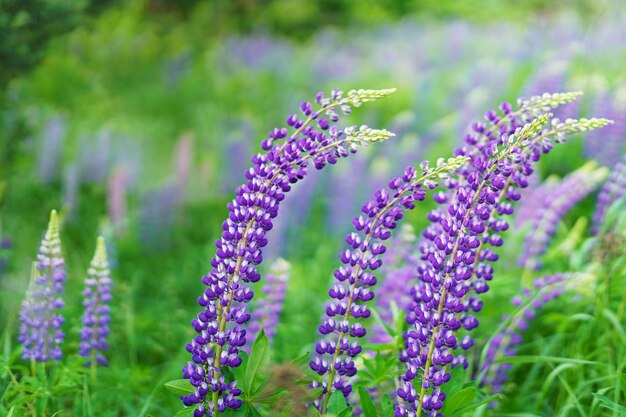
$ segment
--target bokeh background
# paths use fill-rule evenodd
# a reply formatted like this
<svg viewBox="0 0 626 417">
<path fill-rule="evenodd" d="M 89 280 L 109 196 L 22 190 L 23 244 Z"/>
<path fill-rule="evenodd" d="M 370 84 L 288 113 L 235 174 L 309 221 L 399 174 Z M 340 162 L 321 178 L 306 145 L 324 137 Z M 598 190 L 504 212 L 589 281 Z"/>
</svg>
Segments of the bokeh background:
<svg viewBox="0 0 626 417">
<path fill-rule="evenodd" d="M 615 119 L 615 125 L 584 137 L 580 135 L 541 164 L 541 177 L 561 176 L 591 160 L 611 168 L 624 152 L 626 125 L 626 5 L 620 0 L 466 0 L 324 0 L 106 1 L 7 0 L 0 3 L 0 322 L 8 351 L 14 343 L 20 300 L 29 280 L 31 264 L 51 209 L 59 209 L 63 219 L 62 239 L 70 275 L 66 300 L 80 300 L 83 277 L 99 233 L 105 236 L 113 262 L 114 294 L 111 368 L 101 374 L 103 389 L 94 400 L 111 415 L 169 416 L 180 407 L 176 397 L 163 391 L 162 381 L 176 378 L 187 359 L 184 345 L 193 334 L 189 322 L 196 312 L 195 298 L 202 292 L 200 277 L 207 272 L 227 206 L 261 140 L 303 101 L 331 88 L 399 88 L 393 97 L 356 109 L 346 121 L 393 130 L 397 137 L 309 178 L 289 196 L 271 236 L 265 259 L 286 258 L 293 264 L 283 321 L 275 341 L 275 360 L 281 362 L 301 355 L 315 339 L 315 331 L 343 238 L 360 206 L 375 188 L 410 164 L 447 155 L 461 142 L 469 124 L 503 101 L 547 92 L 584 91 L 584 98 L 559 110 L 559 117 L 601 116 Z M 80 301 L 70 301 L 67 306 L 69 351 L 75 350 L 81 311 Z M 408 216 L 417 231 L 425 224 L 425 208 Z M 590 211 L 593 197 L 576 210 Z"/>
</svg>

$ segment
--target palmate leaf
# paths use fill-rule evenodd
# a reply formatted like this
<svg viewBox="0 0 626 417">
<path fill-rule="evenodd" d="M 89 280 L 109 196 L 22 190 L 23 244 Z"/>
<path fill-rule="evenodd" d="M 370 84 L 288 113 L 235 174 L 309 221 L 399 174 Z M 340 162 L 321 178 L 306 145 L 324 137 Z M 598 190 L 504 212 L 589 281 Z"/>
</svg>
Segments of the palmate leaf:
<svg viewBox="0 0 626 417">
<path fill-rule="evenodd" d="M 473 403 L 477 395 L 477 389 L 473 387 L 467 387 L 453 393 L 448 397 L 444 403 L 443 414 L 447 416 L 452 416 L 456 411 Z"/>
<path fill-rule="evenodd" d="M 393 417 L 394 413 L 394 404 L 389 394 L 385 394 L 382 399 L 381 402 L 382 413 L 382 417 Z"/>
<path fill-rule="evenodd" d="M 370 395 L 364 387 L 359 387 L 358 392 L 359 392 L 360 402 L 365 417 L 379 417 L 377 412 L 374 404 L 370 396 Z"/>
<path fill-rule="evenodd" d="M 339 391 L 334 391 L 331 395 L 327 407 L 327 413 L 338 416 L 348 408 L 346 401 L 343 394 Z"/>
<path fill-rule="evenodd" d="M 612 411 L 617 412 L 620 417 L 626 417 L 626 407 L 623 406 L 616 403 L 605 396 L 597 393 L 593 393 L 594 398 L 599 401 L 600 407 L 608 409 Z"/>
</svg>

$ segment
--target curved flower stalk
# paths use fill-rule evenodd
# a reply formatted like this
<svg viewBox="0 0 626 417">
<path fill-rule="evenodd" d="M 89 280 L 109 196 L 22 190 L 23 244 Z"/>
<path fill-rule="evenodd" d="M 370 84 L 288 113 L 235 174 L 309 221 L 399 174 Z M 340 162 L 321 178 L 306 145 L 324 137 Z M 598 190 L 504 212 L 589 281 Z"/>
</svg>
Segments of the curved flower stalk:
<svg viewBox="0 0 626 417">
<path fill-rule="evenodd" d="M 415 254 L 415 247 L 417 239 L 412 226 L 408 224 L 403 224 L 398 235 L 390 243 L 383 259 L 383 265 L 380 271 L 381 281 L 377 292 L 376 303 L 376 310 L 384 324 L 392 326 L 393 314 L 393 303 L 402 311 L 406 309 L 411 302 L 411 298 L 406 289 L 414 278 L 414 272 L 418 265 L 419 261 Z M 379 344 L 392 343 L 391 337 L 382 326 L 375 326 L 369 338 L 372 343 Z"/>
<path fill-rule="evenodd" d="M 593 278 L 591 274 L 569 273 L 560 273 L 536 279 L 534 283 L 534 289 L 524 288 L 520 294 L 512 299 L 512 305 L 518 309 L 513 315 L 503 317 L 499 330 L 489 341 L 484 348 L 480 374 L 476 379 L 481 386 L 490 386 L 493 392 L 501 392 L 507 377 L 507 372 L 510 368 L 511 364 L 500 362 L 494 363 L 502 358 L 515 356 L 517 352 L 516 347 L 522 343 L 522 333 L 527 330 L 530 322 L 535 319 L 537 313 L 544 305 L 568 291 L 587 282 Z"/>
<path fill-rule="evenodd" d="M 613 203 L 621 198 L 626 192 L 626 154 L 619 163 L 617 163 L 610 174 L 608 179 L 602 187 L 598 198 L 598 202 L 593 217 L 593 223 L 591 231 L 594 235 L 598 233 L 603 223 L 607 210 Z"/>
<path fill-rule="evenodd" d="M 385 140 L 393 135 L 389 131 L 360 127 L 350 127 L 342 131 L 331 125 L 339 120 L 337 108 L 347 115 L 352 107 L 387 96 L 396 90 L 352 90 L 345 97 L 340 90 L 334 90 L 329 98 L 320 93 L 316 97 L 317 108 L 310 102 L 303 102 L 300 107 L 303 116 L 293 114 L 287 117 L 288 128 L 274 129 L 262 143 L 263 152 L 252 157 L 253 167 L 246 172 L 247 183 L 237 188 L 235 200 L 228 204 L 229 216 L 223 224 L 222 237 L 216 242 L 217 252 L 211 262 L 212 270 L 201 279 L 206 288 L 198 302 L 203 309 L 191 323 L 198 334 L 186 347 L 192 359 L 183 369 L 183 377 L 190 380 L 195 392 L 181 398 L 185 406 L 195 406 L 194 417 L 215 416 L 228 408 L 237 409 L 243 403 L 238 397 L 241 392 L 236 381 L 226 381 L 222 372 L 222 367 L 238 367 L 242 360 L 238 357 L 239 349 L 246 344 L 245 324 L 250 318 L 245 306 L 254 296 L 248 284 L 259 281 L 260 276 L 255 267 L 262 261 L 262 250 L 267 244 L 266 234 L 272 227 L 274 218 L 278 215 L 279 205 L 294 184 L 303 178 L 311 165 L 319 169 L 355 152 L 362 146 Z"/>
<path fill-rule="evenodd" d="M 607 119 L 584 119 L 562 123 L 554 118 L 550 129 L 545 129 L 550 116 L 544 115 L 520 128 L 517 116 L 523 120 L 541 109 L 575 98 L 576 94 L 565 93 L 521 102 L 521 109 L 514 113 L 506 102 L 500 107 L 505 116 L 501 118 L 491 111 L 486 116 L 493 126 L 489 130 L 483 125 L 474 125 L 473 130 L 480 136 L 470 135 L 465 140 L 470 146 L 456 151 L 469 156 L 472 162 L 458 171 L 445 185 L 455 193 L 438 193 L 435 199 L 446 207 L 429 213 L 432 224 L 424 233 L 424 240 L 419 244 L 424 262 L 418 269 L 417 274 L 420 281 L 412 290 L 414 300 L 406 315 L 411 329 L 405 334 L 406 348 L 399 358 L 406 363 L 407 369 L 398 390 L 399 402 L 396 408 L 396 416 L 421 416 L 422 410 L 436 415 L 446 397 L 439 387 L 450 379 L 447 366 L 468 365 L 462 355 L 455 356 L 451 353 L 460 346 L 466 350 L 474 344 L 467 334 L 459 343 L 456 334 L 462 327 L 468 332 L 479 324 L 474 314 L 482 309 L 482 301 L 472 293 L 481 294 L 489 289 L 488 283 L 493 277 L 493 269 L 490 264 L 499 258 L 492 248 L 502 245 L 503 240 L 499 233 L 508 229 L 508 223 L 500 216 L 513 214 L 513 203 L 521 198 L 518 189 L 528 186 L 527 178 L 533 171 L 533 164 L 553 147 L 553 141 L 560 142 L 569 134 L 609 124 Z M 419 376 L 420 384 L 416 387 L 413 381 Z M 496 130 L 502 135 L 493 135 Z"/>
<path fill-rule="evenodd" d="M 360 321 L 369 317 L 371 313 L 366 303 L 374 298 L 374 292 L 370 289 L 378 283 L 374 273 L 383 263 L 382 256 L 387 249 L 383 242 L 391 237 L 392 232 L 403 217 L 404 210 L 414 210 L 416 201 L 422 201 L 426 196 L 426 190 L 436 188 L 439 178 L 446 178 L 449 173 L 457 169 L 467 161 L 463 155 L 446 160 L 440 159 L 432 169 L 426 160 L 420 166 L 421 173 L 413 167 L 406 168 L 403 176 L 389 181 L 388 188 L 377 191 L 374 198 L 363 205 L 361 209 L 363 214 L 353 219 L 354 231 L 346 236 L 347 249 L 340 253 L 340 258 L 343 265 L 333 272 L 337 282 L 329 289 L 329 294 L 333 301 L 326 306 L 326 317 L 318 329 L 323 338 L 315 344 L 316 353 L 310 363 L 311 369 L 324 378 L 320 381 L 314 380 L 310 388 L 322 388 L 321 396 L 312 403 L 321 413 L 326 413 L 329 400 L 332 392 L 339 391 L 347 398 L 353 389 L 348 380 L 357 373 L 354 358 L 363 350 L 358 341 L 367 333 Z"/>
<path fill-rule="evenodd" d="M 66 276 L 62 254 L 57 212 L 53 210 L 50 216 L 48 227 L 39 249 L 30 284 L 19 315 L 21 324 L 20 329 L 19 342 L 23 344 L 22 357 L 40 362 L 57 361 L 61 359 L 62 353 L 60 345 L 63 341 L 65 335 L 61 329 L 64 319 L 59 311 L 65 305 L 62 299 L 63 287 Z"/>
<path fill-rule="evenodd" d="M 275 336 L 280 317 L 283 307 L 291 265 L 284 259 L 278 258 L 272 265 L 263 285 L 262 291 L 265 296 L 257 303 L 252 314 L 252 321 L 248 329 L 249 334 L 246 339 L 251 343 L 255 340 L 261 329 L 263 329 L 265 334 L 271 342 Z"/>
<path fill-rule="evenodd" d="M 596 189 L 606 177 L 607 173 L 605 168 L 596 169 L 595 162 L 582 167 L 568 175 L 550 189 L 550 194 L 546 195 L 542 203 L 535 212 L 532 221 L 532 231 L 524 242 L 523 250 L 518 260 L 519 265 L 531 271 L 542 268 L 541 256 L 545 253 L 559 222 L 568 211 L 578 202 Z"/>
<path fill-rule="evenodd" d="M 109 363 L 103 353 L 108 350 L 109 346 L 106 340 L 110 332 L 109 325 L 111 320 L 109 304 L 111 300 L 111 279 L 104 239 L 101 235 L 97 240 L 97 247 L 85 280 L 84 300 L 83 304 L 85 311 L 82 317 L 83 326 L 80 333 L 81 341 L 79 348 L 79 355 L 90 360 L 84 365 L 95 367 L 96 363 L 105 366 Z"/>
</svg>

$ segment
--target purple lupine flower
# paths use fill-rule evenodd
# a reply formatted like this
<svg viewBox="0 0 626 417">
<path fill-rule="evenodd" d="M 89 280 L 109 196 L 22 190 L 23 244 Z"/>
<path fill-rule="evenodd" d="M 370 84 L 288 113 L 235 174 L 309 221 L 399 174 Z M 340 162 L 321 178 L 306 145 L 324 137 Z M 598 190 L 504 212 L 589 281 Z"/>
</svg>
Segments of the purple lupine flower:
<svg viewBox="0 0 626 417">
<path fill-rule="evenodd" d="M 109 178 L 108 183 L 107 204 L 109 217 L 112 223 L 114 228 L 118 233 L 122 233 L 125 225 L 124 225 L 126 218 L 126 194 L 127 190 L 126 188 L 127 178 L 125 170 L 122 168 L 118 168 L 113 170 L 113 171 Z"/>
<path fill-rule="evenodd" d="M 23 344 L 22 357 L 40 362 L 45 362 L 51 360 L 57 361 L 61 359 L 62 353 L 60 345 L 64 339 L 64 334 L 61 329 L 64 319 L 59 311 L 65 305 L 62 299 L 63 287 L 66 276 L 62 254 L 57 213 L 54 209 L 51 213 L 48 228 L 42 240 L 33 270 L 33 275 L 20 311 L 20 334 L 18 340 Z"/>
<path fill-rule="evenodd" d="M 229 216 L 223 224 L 222 237 L 216 241 L 217 251 L 211 262 L 212 270 L 201 279 L 206 288 L 198 303 L 203 309 L 191 323 L 198 335 L 186 346 L 192 360 L 183 369 L 183 377 L 190 380 L 195 392 L 181 398 L 185 406 L 195 406 L 194 417 L 215 416 L 228 408 L 237 409 L 243 403 L 238 397 L 241 393 L 236 381 L 226 381 L 221 367 L 238 367 L 242 360 L 238 355 L 240 348 L 246 344 L 246 322 L 251 318 L 244 305 L 252 300 L 254 294 L 249 285 L 261 279 L 256 267 L 263 260 L 262 250 L 267 244 L 266 233 L 272 228 L 274 219 L 278 215 L 279 205 L 294 184 L 305 177 L 310 166 L 319 169 L 357 151 L 359 147 L 375 142 L 383 141 L 393 135 L 387 131 L 353 126 L 341 131 L 333 124 L 340 119 L 335 108 L 340 108 L 343 113 L 349 113 L 352 107 L 390 95 L 395 90 L 351 90 L 345 98 L 340 90 L 333 90 L 331 97 L 326 97 L 320 92 L 316 97 L 317 107 L 309 102 L 301 102 L 300 109 L 304 117 L 293 114 L 287 117 L 288 128 L 273 129 L 261 145 L 263 151 L 252 158 L 253 167 L 244 174 L 248 181 L 237 189 L 235 199 L 228 204 Z"/>
<path fill-rule="evenodd" d="M 426 189 L 435 189 L 438 178 L 445 178 L 447 174 L 465 163 L 466 158 L 461 156 L 447 160 L 439 160 L 436 167 L 430 168 L 427 161 L 420 165 L 421 173 L 413 167 L 407 167 L 402 176 L 391 180 L 387 188 L 377 191 L 374 198 L 363 205 L 361 209 L 362 214 L 353 219 L 353 226 L 355 230 L 346 236 L 347 249 L 339 254 L 342 265 L 334 273 L 337 282 L 329 289 L 329 295 L 333 300 L 325 307 L 326 316 L 319 327 L 319 332 L 323 337 L 314 345 L 316 353 L 310 363 L 310 368 L 319 375 L 323 377 L 321 381 L 316 380 L 309 386 L 313 388 L 322 388 L 322 395 L 311 404 L 325 414 L 332 391 L 340 391 L 347 399 L 352 390 L 349 380 L 357 371 L 354 359 L 363 349 L 358 340 L 366 335 L 366 330 L 360 320 L 368 318 L 371 313 L 366 303 L 374 298 L 372 287 L 377 284 L 376 270 L 382 266 L 383 261 L 382 256 L 386 251 L 384 241 L 390 238 L 392 232 L 403 217 L 404 210 L 414 210 L 417 201 L 422 201 L 426 196 Z"/>
<path fill-rule="evenodd" d="M 407 224 L 403 224 L 399 234 L 388 246 L 389 248 L 384 256 L 380 274 L 381 278 L 376 299 L 376 309 L 383 323 L 389 326 L 393 326 L 393 303 L 399 310 L 404 311 L 410 304 L 411 298 L 406 289 L 414 278 L 414 272 L 418 265 L 419 259 L 415 254 L 417 238 L 414 233 L 413 228 Z M 382 326 L 375 326 L 370 337 L 371 342 L 377 344 L 392 343 L 391 337 Z"/>
<path fill-rule="evenodd" d="M 542 266 L 541 257 L 546 251 L 561 219 L 575 204 L 594 190 L 606 177 L 605 169 L 592 169 L 588 166 L 584 166 L 566 176 L 563 180 L 551 187 L 550 192 L 546 195 L 541 204 L 534 213 L 532 221 L 532 231 L 524 242 L 523 250 L 518 260 L 519 265 L 527 269 L 536 270 Z"/>
<path fill-rule="evenodd" d="M 175 146 L 174 165 L 176 187 L 178 194 L 177 201 L 179 205 L 184 201 L 185 191 L 187 184 L 193 156 L 193 136 L 190 134 L 185 134 L 180 137 Z"/>
<path fill-rule="evenodd" d="M 602 226 L 607 211 L 610 206 L 626 194 L 626 154 L 619 163 L 617 163 L 611 172 L 608 179 L 603 185 L 599 194 L 596 209 L 593 216 L 593 224 L 591 230 L 592 234 L 597 234 Z"/>
<path fill-rule="evenodd" d="M 100 182 L 105 179 L 109 162 L 110 143 L 112 138 L 112 133 L 108 130 L 103 130 L 98 133 L 96 137 L 85 137 L 81 138 L 80 162 L 81 166 L 81 171 L 80 178 L 88 182 Z"/>
<path fill-rule="evenodd" d="M 148 191 L 143 195 L 140 201 L 139 228 L 139 235 L 142 242 L 148 247 L 155 249 L 162 250 L 169 244 L 171 237 L 168 232 L 173 222 L 177 207 L 177 199 L 179 195 L 176 186 L 173 182 L 168 182 L 158 187 Z"/>
<path fill-rule="evenodd" d="M 263 285 L 262 292 L 265 297 L 258 301 L 252 313 L 252 321 L 248 329 L 249 334 L 247 338 L 249 342 L 253 342 L 262 328 L 265 334 L 271 342 L 275 336 L 283 307 L 289 276 L 290 264 L 282 258 L 278 258 L 272 265 Z"/>
<path fill-rule="evenodd" d="M 493 269 L 490 264 L 499 258 L 492 248 L 503 244 L 500 233 L 508 229 L 508 223 L 500 216 L 513 214 L 513 203 L 521 198 L 518 189 L 527 186 L 527 178 L 533 171 L 533 164 L 553 147 L 553 142 L 565 141 L 565 135 L 603 126 L 611 122 L 605 119 L 593 119 L 569 120 L 563 123 L 554 118 L 550 129 L 543 130 L 551 115 L 542 115 L 520 128 L 522 122 L 543 112 L 576 98 L 575 92 L 534 97 L 529 100 L 520 100 L 520 109 L 514 113 L 508 103 L 501 104 L 502 118 L 494 112 L 487 112 L 486 117 L 491 127 L 476 123 L 472 127 L 475 132 L 466 137 L 467 146 L 456 150 L 456 154 L 469 156 L 470 162 L 457 171 L 457 175 L 443 184 L 451 191 L 437 193 L 434 198 L 445 207 L 436 209 L 427 216 L 432 224 L 423 234 L 419 247 L 424 261 L 417 271 L 418 284 L 412 289 L 413 301 L 407 312 L 409 330 L 405 335 L 406 349 L 399 358 L 406 363 L 406 370 L 397 393 L 399 397 L 395 416 L 420 416 L 423 410 L 437 417 L 445 399 L 445 394 L 440 387 L 450 379 L 447 366 L 468 365 L 463 355 L 454 356 L 453 351 L 459 347 L 467 349 L 474 343 L 467 334 L 459 341 L 456 334 L 463 327 L 467 332 L 479 325 L 474 314 L 482 308 L 482 301 L 471 293 L 481 294 L 489 289 L 487 282 L 493 278 Z M 420 384 L 415 386 L 413 381 L 419 377 Z"/>
<path fill-rule="evenodd" d="M 481 386 L 490 386 L 493 392 L 501 392 L 507 377 L 507 372 L 511 365 L 507 363 L 495 363 L 495 361 L 504 357 L 511 357 L 516 355 L 516 347 L 522 343 L 522 333 L 527 330 L 530 322 L 535 318 L 537 313 L 545 304 L 561 295 L 568 290 L 584 281 L 585 274 L 560 273 L 536 279 L 534 283 L 534 289 L 524 288 L 520 295 L 515 296 L 511 301 L 517 311 L 512 317 L 504 316 L 498 332 L 490 339 L 483 352 L 483 357 L 480 374 L 477 378 L 478 382 Z"/>
<path fill-rule="evenodd" d="M 79 172 L 77 164 L 72 163 L 64 168 L 63 183 L 63 198 L 64 210 L 67 218 L 73 218 L 78 202 L 78 194 L 80 183 Z"/>
<path fill-rule="evenodd" d="M 49 183 L 57 178 L 63 143 L 66 132 L 67 121 L 65 117 L 61 116 L 56 116 L 49 120 L 44 129 L 42 141 L 41 152 L 38 156 L 38 170 L 39 178 L 42 183 Z"/>
<path fill-rule="evenodd" d="M 10 249 L 12 245 L 11 240 L 7 238 L 2 237 L 2 228 L 0 222 L 0 277 L 1 279 L 6 269 L 7 263 L 7 259 L 5 256 L 6 251 Z"/>
<path fill-rule="evenodd" d="M 422 410 L 436 415 L 443 405 L 446 395 L 439 387 L 451 378 L 446 366 L 467 365 L 461 354 L 456 359 L 451 352 L 460 345 L 465 349 L 470 342 L 458 341 L 456 334 L 462 327 L 469 331 L 479 324 L 472 313 L 481 309 L 481 303 L 470 292 L 482 293 L 488 289 L 487 281 L 491 279 L 494 270 L 482 263 L 477 251 L 483 241 L 491 217 L 499 210 L 503 215 L 511 211 L 509 202 L 499 204 L 509 183 L 521 183 L 529 171 L 518 172 L 516 163 L 524 160 L 523 152 L 537 136 L 548 120 L 548 116 L 544 116 L 518 129 L 516 117 L 509 118 L 508 106 L 504 106 L 505 118 L 499 139 L 483 126 L 474 127 L 475 132 L 485 136 L 487 146 L 479 152 L 460 152 L 472 156 L 472 163 L 458 171 L 459 177 L 447 185 L 455 194 L 442 192 L 436 195 L 437 201 L 447 205 L 447 210 L 436 209 L 428 215 L 434 226 L 423 232 L 428 244 L 421 247 L 425 262 L 417 269 L 421 281 L 412 289 L 413 301 L 407 312 L 408 331 L 405 337 L 406 347 L 400 358 L 407 366 L 397 393 L 399 402 L 394 413 L 398 416 L 421 416 Z M 485 245 L 499 246 L 499 235 L 493 234 Z M 504 222 L 496 226 L 496 232 L 504 230 Z M 498 126 L 497 117 L 493 114 L 492 126 Z M 413 380 L 420 376 L 420 385 L 415 386 Z M 493 250 L 486 248 L 485 253 L 492 257 Z M 475 141 L 471 138 L 467 141 L 471 144 Z M 472 279 L 475 267 L 476 279 Z"/>
<path fill-rule="evenodd" d="M 100 236 L 97 240 L 97 247 L 85 280 L 84 300 L 83 304 L 85 311 L 82 317 L 83 326 L 80 333 L 81 342 L 79 346 L 79 355 L 89 359 L 84 366 L 95 366 L 96 363 L 105 366 L 109 363 L 104 355 L 109 348 L 107 338 L 110 332 L 109 325 L 111 320 L 109 304 L 111 300 L 111 281 L 104 238 Z"/>
</svg>

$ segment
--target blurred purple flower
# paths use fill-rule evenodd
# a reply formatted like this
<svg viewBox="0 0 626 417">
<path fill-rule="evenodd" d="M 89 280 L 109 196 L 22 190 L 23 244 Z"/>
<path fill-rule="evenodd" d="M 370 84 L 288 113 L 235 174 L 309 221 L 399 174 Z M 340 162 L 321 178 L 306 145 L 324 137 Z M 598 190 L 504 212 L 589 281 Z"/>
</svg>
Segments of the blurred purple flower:
<svg viewBox="0 0 626 417">
<path fill-rule="evenodd" d="M 279 258 L 273 262 L 270 268 L 269 274 L 266 275 L 264 284 L 261 291 L 265 296 L 258 301 L 253 309 L 251 323 L 248 329 L 248 334 L 246 337 L 249 345 L 254 342 L 262 328 L 271 343 L 276 334 L 283 306 L 289 278 L 290 264 L 282 258 Z"/>
<path fill-rule="evenodd" d="M 41 148 L 38 157 L 38 172 L 41 183 L 47 184 L 57 179 L 59 172 L 59 168 L 63 147 L 63 141 L 66 135 L 67 125 L 67 121 L 65 117 L 61 116 L 57 116 L 50 119 L 45 126 L 43 131 Z"/>
<path fill-rule="evenodd" d="M 60 327 L 65 321 L 59 311 L 64 305 L 62 297 L 64 281 L 66 277 L 59 233 L 59 223 L 56 211 L 52 210 L 47 230 L 40 246 L 37 261 L 34 265 L 30 284 L 25 297 L 19 317 L 21 323 L 18 341 L 23 344 L 22 351 L 22 359 L 32 359 L 39 362 L 56 361 L 61 360 L 62 354 L 60 345 L 63 341 L 65 336 Z"/>
<path fill-rule="evenodd" d="M 111 320 L 109 304 L 111 300 L 111 281 L 104 238 L 100 236 L 97 241 L 97 247 L 85 280 L 85 285 L 83 306 L 85 310 L 82 319 L 83 326 L 80 333 L 79 355 L 89 359 L 84 366 L 95 366 L 96 363 L 103 366 L 107 365 L 108 361 L 104 354 L 109 348 L 107 338 L 110 332 L 109 325 Z"/>
</svg>

